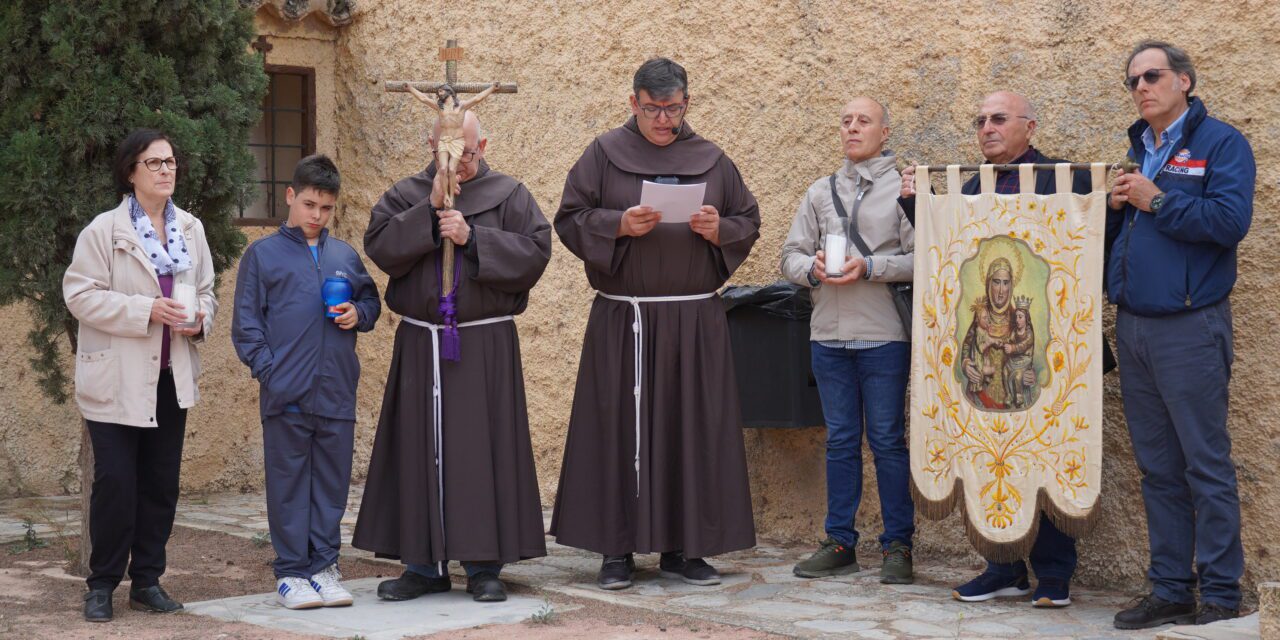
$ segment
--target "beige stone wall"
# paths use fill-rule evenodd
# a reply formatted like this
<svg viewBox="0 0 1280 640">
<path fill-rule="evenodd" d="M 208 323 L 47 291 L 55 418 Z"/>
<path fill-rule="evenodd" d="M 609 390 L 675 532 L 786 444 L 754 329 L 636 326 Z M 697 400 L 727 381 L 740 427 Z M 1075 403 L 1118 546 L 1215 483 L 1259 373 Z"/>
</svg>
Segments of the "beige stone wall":
<svg viewBox="0 0 1280 640">
<path fill-rule="evenodd" d="M 345 175 L 336 233 L 358 246 L 369 208 L 391 183 L 425 165 L 428 111 L 404 94 L 383 94 L 381 79 L 435 79 L 443 74 L 435 52 L 451 36 L 468 49 L 460 79 L 518 81 L 520 94 L 495 96 L 481 106 L 492 165 L 525 181 L 548 215 L 554 215 L 566 172 L 592 137 L 624 121 L 632 72 L 649 55 L 671 55 L 691 72 L 692 126 L 727 149 L 761 203 L 762 238 L 733 283 L 772 283 L 782 241 L 803 188 L 838 165 L 837 114 L 845 99 L 862 93 L 881 99 L 893 112 L 892 146 L 904 159 L 936 163 L 978 157 L 968 122 L 982 94 L 1000 88 L 1023 91 L 1039 106 L 1040 129 L 1035 142 L 1043 151 L 1080 160 L 1120 159 L 1134 110 L 1120 83 L 1127 48 L 1142 37 L 1168 37 L 1192 52 L 1200 74 L 1199 93 L 1213 114 L 1240 128 L 1252 142 L 1260 166 L 1254 225 L 1241 248 L 1240 280 L 1234 295 L 1237 355 L 1230 422 L 1240 480 L 1249 585 L 1280 576 L 1271 530 L 1280 525 L 1279 377 L 1270 361 L 1280 350 L 1272 319 L 1277 315 L 1277 223 L 1280 129 L 1280 76 L 1271 61 L 1280 46 L 1280 10 L 1270 1 L 1199 3 L 1068 1 L 935 2 L 925 11 L 912 4 L 875 2 L 517 2 L 423 3 L 412 0 L 363 0 L 356 21 L 328 36 L 259 17 L 259 29 L 293 38 L 273 38 L 272 62 L 313 65 L 332 70 L 332 119 L 322 118 L 320 150 L 333 153 Z M 557 241 L 552 263 L 519 322 L 541 489 L 546 504 L 553 499 L 590 293 L 581 266 Z M 204 401 L 192 414 L 183 485 L 189 491 L 261 485 L 255 388 L 228 346 L 225 314 L 205 353 Z M 822 429 L 746 431 L 758 529 L 770 538 L 809 542 L 820 535 L 824 507 Z M 18 476 L 31 492 L 74 488 L 74 411 L 42 402 L 23 370 L 26 353 L 12 348 L 1 354 L 0 397 L 0 480 Z M 1146 565 L 1145 518 L 1115 381 L 1108 378 L 1101 525 L 1082 545 L 1080 576 L 1087 583 L 1140 589 Z M 388 316 L 359 347 L 364 366 L 355 468 L 365 472 L 395 320 Z M 970 554 L 955 515 L 940 523 L 922 523 L 917 539 L 919 563 L 936 556 Z M 868 542 L 879 532 L 878 502 L 873 489 L 866 493 L 858 524 Z M 0 338 L 23 343 L 25 315 L 0 309 Z"/>
<path fill-rule="evenodd" d="M 273 65 L 308 67 L 315 70 L 316 93 L 316 152 L 332 155 L 336 154 L 341 130 L 337 123 L 338 113 L 336 86 L 337 42 L 339 34 L 338 30 L 320 21 L 318 17 L 312 15 L 298 22 L 288 22 L 277 17 L 265 6 L 255 14 L 255 30 L 260 35 L 265 35 L 272 48 L 266 54 L 266 63 Z"/>
</svg>

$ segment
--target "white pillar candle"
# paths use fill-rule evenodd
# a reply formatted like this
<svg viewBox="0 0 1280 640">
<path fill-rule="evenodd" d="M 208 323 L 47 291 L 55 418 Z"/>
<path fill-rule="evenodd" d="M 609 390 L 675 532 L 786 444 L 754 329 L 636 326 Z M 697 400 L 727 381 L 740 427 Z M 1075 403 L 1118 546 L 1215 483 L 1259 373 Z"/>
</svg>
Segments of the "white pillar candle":
<svg viewBox="0 0 1280 640">
<path fill-rule="evenodd" d="M 173 300 L 184 307 L 185 316 L 183 326 L 187 328 L 194 328 L 198 309 L 198 300 L 194 286 L 183 283 L 174 283 L 173 288 Z"/>
<path fill-rule="evenodd" d="M 839 276 L 843 275 L 843 267 L 846 259 L 847 239 L 842 235 L 826 234 L 824 246 L 826 274 L 829 276 Z"/>
</svg>

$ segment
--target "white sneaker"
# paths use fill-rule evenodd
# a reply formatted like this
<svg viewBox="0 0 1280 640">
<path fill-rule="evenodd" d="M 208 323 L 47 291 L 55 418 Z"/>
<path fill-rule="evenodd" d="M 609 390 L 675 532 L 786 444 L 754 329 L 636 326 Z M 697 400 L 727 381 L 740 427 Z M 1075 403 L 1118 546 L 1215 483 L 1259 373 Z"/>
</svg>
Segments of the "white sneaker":
<svg viewBox="0 0 1280 640">
<path fill-rule="evenodd" d="M 350 606 L 353 602 L 352 595 L 340 584 L 341 576 L 338 566 L 334 563 L 311 577 L 310 586 L 322 597 L 323 606 L 328 607 Z"/>
<path fill-rule="evenodd" d="M 325 601 L 308 580 L 297 577 L 284 577 L 277 580 L 277 602 L 288 609 L 306 609 L 324 606 Z"/>
</svg>

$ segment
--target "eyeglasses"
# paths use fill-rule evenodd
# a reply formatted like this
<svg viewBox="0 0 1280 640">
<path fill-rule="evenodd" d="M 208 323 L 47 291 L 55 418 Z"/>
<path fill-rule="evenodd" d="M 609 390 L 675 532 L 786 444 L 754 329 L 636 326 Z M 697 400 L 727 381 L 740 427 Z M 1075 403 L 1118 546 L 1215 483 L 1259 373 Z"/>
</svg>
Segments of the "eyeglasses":
<svg viewBox="0 0 1280 640">
<path fill-rule="evenodd" d="M 976 131 L 982 129 L 989 120 L 994 126 L 1002 126 L 1012 118 L 1019 118 L 1031 120 L 1031 117 L 1020 115 L 1011 115 L 1003 113 L 996 113 L 989 116 L 983 115 L 977 116 L 973 121 L 973 125 Z"/>
<path fill-rule="evenodd" d="M 470 163 L 478 153 L 480 149 L 464 149 L 460 157 L 460 160 L 465 163 Z M 434 156 L 438 151 L 438 149 L 434 148 L 432 150 Z"/>
<path fill-rule="evenodd" d="M 1159 81 L 1163 71 L 1175 71 L 1169 68 L 1151 68 L 1138 75 L 1133 75 L 1126 77 L 1122 84 L 1131 92 L 1136 90 L 1139 85 L 1139 80 L 1145 81 L 1148 85 L 1152 85 Z"/>
<path fill-rule="evenodd" d="M 652 105 L 643 105 L 639 107 L 641 111 L 648 119 L 656 119 L 660 112 L 665 113 L 670 120 L 674 120 L 682 115 L 686 109 L 687 104 L 682 103 L 664 106 Z"/>
<path fill-rule="evenodd" d="M 171 171 L 176 171 L 178 164 L 176 157 L 170 157 L 165 159 L 157 158 L 151 158 L 134 163 L 137 164 L 142 164 L 150 171 L 155 172 L 159 170 L 162 165 Z"/>
</svg>

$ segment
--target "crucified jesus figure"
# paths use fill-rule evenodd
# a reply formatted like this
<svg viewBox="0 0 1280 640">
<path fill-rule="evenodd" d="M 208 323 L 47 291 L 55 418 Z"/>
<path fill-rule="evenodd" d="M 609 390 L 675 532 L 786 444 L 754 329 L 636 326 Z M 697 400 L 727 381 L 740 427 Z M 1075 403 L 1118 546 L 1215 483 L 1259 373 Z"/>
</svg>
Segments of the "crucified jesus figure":
<svg viewBox="0 0 1280 640">
<path fill-rule="evenodd" d="M 415 97 L 438 113 L 438 127 L 439 133 L 436 143 L 437 172 L 445 177 L 443 193 L 445 208 L 452 208 L 455 194 L 459 191 L 457 176 L 457 170 L 465 149 L 464 132 L 465 112 L 492 94 L 500 86 L 498 82 L 464 102 L 459 102 L 456 93 L 447 85 L 440 87 L 435 98 L 410 86 L 406 87 Z"/>
</svg>

